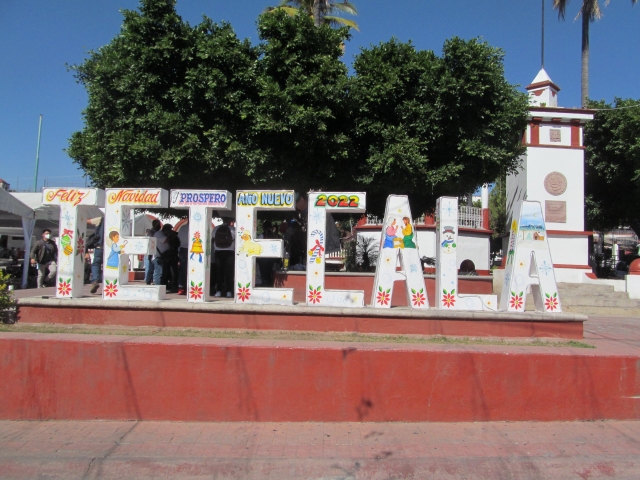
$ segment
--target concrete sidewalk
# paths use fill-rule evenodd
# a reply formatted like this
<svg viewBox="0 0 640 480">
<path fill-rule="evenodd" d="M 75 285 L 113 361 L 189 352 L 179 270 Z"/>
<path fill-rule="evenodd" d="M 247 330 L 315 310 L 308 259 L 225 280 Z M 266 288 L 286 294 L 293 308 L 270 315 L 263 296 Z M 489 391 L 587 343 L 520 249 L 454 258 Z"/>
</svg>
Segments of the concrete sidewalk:
<svg viewBox="0 0 640 480">
<path fill-rule="evenodd" d="M 555 479 L 640 478 L 640 421 L 573 422 L 453 423 L 185 423 L 163 422 L 73 421 L 14 422 L 0 420 L 0 478 L 116 478 L 321 479 L 425 479 L 530 479 L 551 478 Z"/>
</svg>

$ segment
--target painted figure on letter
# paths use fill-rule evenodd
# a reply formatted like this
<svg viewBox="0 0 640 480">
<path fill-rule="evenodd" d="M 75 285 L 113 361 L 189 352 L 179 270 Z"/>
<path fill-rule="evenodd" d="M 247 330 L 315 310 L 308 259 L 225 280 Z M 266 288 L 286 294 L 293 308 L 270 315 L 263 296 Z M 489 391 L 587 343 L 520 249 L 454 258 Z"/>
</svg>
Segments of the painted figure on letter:
<svg viewBox="0 0 640 480">
<path fill-rule="evenodd" d="M 414 235 L 413 230 L 410 219 L 407 217 L 403 217 L 404 227 L 402 228 L 403 242 L 403 248 L 417 248 L 413 240 Z"/>
<path fill-rule="evenodd" d="M 122 245 L 118 245 L 120 238 L 119 232 L 115 230 L 109 233 L 109 238 L 111 242 L 111 248 L 106 264 L 106 268 L 111 269 L 118 269 L 119 265 L 119 256 L 124 249 L 125 241 Z"/>
<path fill-rule="evenodd" d="M 394 218 L 385 231 L 385 237 L 383 245 L 383 248 L 398 248 L 402 240 L 395 236 L 397 235 L 398 227 L 396 224 L 396 219 Z"/>
</svg>

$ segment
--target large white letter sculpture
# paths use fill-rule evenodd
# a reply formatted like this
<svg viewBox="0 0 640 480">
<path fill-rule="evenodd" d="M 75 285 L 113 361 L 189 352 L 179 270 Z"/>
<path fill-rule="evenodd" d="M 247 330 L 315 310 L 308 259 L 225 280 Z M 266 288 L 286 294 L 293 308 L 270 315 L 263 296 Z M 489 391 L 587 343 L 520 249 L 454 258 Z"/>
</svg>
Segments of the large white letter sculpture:
<svg viewBox="0 0 640 480">
<path fill-rule="evenodd" d="M 437 214 L 436 237 L 436 308 L 443 310 L 497 310 L 497 295 L 459 295 L 458 290 L 458 272 L 457 255 L 458 233 L 458 199 L 451 197 L 440 197 L 437 201 L 436 210 Z"/>
<path fill-rule="evenodd" d="M 87 220 L 88 207 L 104 207 L 105 191 L 103 190 L 88 188 L 69 189 L 65 188 L 44 188 L 43 193 L 43 205 L 60 205 L 59 234 L 60 238 L 59 245 L 56 298 L 77 298 L 82 296 L 82 290 L 84 282 L 84 267 L 85 239 Z"/>
<path fill-rule="evenodd" d="M 180 209 L 189 208 L 189 239 L 188 250 L 187 274 L 188 292 L 188 301 L 200 303 L 210 300 L 209 286 L 210 282 L 211 236 L 212 229 L 211 224 L 213 210 L 228 211 L 232 209 L 232 198 L 230 192 L 226 191 L 192 190 L 171 190 L 171 207 Z"/>
<path fill-rule="evenodd" d="M 128 285 L 128 255 L 141 255 L 156 254 L 156 242 L 154 238 L 140 236 L 136 237 L 132 236 L 132 220 L 130 215 L 132 208 L 166 208 L 168 203 L 168 191 L 161 189 L 106 189 L 106 205 L 104 229 L 104 257 L 103 274 L 104 278 L 103 299 L 132 300 L 138 301 L 165 299 L 166 287 L 162 285 Z"/>
<path fill-rule="evenodd" d="M 408 196 L 389 195 L 387 199 L 377 267 L 371 301 L 372 306 L 378 308 L 391 308 L 394 280 L 406 280 L 407 304 L 412 308 L 429 309 L 429 304 L 417 244 L 417 236 L 412 220 Z M 396 267 L 398 255 L 400 255 L 403 271 L 396 271 Z"/>
<path fill-rule="evenodd" d="M 294 210 L 294 191 L 240 191 L 236 192 L 236 229 L 235 248 L 236 258 L 235 263 L 236 303 L 293 305 L 293 289 L 269 288 L 254 288 L 256 263 L 254 258 L 261 257 L 281 258 L 283 254 L 283 241 L 278 239 L 256 239 L 256 218 L 255 211 L 260 210 Z"/>
<path fill-rule="evenodd" d="M 361 192 L 350 193 L 338 192 L 309 192 L 308 203 L 307 257 L 306 282 L 308 290 L 306 292 L 306 304 L 312 306 L 363 307 L 364 303 L 364 292 L 348 290 L 325 290 L 325 254 L 327 230 L 326 225 L 327 211 L 334 211 L 348 213 L 364 213 L 366 208 L 366 194 Z"/>
<path fill-rule="evenodd" d="M 535 201 L 523 201 L 513 209 L 514 217 L 511 227 L 504 282 L 500 303 L 500 311 L 519 312 L 525 310 L 526 290 L 530 284 L 537 312 L 562 312 L 547 237 L 545 224 L 540 203 Z"/>
</svg>

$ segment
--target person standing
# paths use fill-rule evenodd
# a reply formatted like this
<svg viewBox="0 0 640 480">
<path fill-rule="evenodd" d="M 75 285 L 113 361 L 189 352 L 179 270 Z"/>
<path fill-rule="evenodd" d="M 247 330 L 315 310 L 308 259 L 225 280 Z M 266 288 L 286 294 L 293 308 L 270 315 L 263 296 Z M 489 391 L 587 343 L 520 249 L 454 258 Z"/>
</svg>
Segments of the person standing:
<svg viewBox="0 0 640 480">
<path fill-rule="evenodd" d="M 161 256 L 162 264 L 161 284 L 167 286 L 167 293 L 177 293 L 178 289 L 178 259 L 180 243 L 177 232 L 173 231 L 173 226 L 170 224 L 164 224 L 161 231 L 165 234 L 166 238 L 165 242 L 168 248 L 162 252 Z"/>
<path fill-rule="evenodd" d="M 188 221 L 183 224 L 178 232 L 178 237 L 180 241 L 179 256 L 179 267 L 178 290 L 178 295 L 186 295 L 187 287 L 187 273 L 188 257 L 189 235 L 189 224 Z M 202 254 L 200 256 L 201 259 Z"/>
<path fill-rule="evenodd" d="M 163 253 L 169 250 L 169 245 L 167 236 L 161 228 L 153 235 L 156 240 L 156 253 L 153 258 L 152 262 L 153 266 L 153 283 L 156 285 L 160 285 L 163 283 L 161 282 L 163 275 L 163 262 L 162 257 Z"/>
<path fill-rule="evenodd" d="M 145 261 L 144 259 L 145 267 L 145 282 L 148 286 L 152 283 L 154 276 L 154 266 L 153 259 L 154 255 L 145 255 Z M 146 236 L 150 237 L 154 237 L 156 232 L 160 231 L 161 227 L 161 222 L 157 219 L 152 220 L 152 228 L 146 231 Z"/>
<path fill-rule="evenodd" d="M 277 261 L 277 258 L 262 257 L 256 259 L 262 281 L 262 286 L 270 288 L 273 287 L 273 272 L 274 266 Z M 263 233 L 259 235 L 258 239 L 277 239 L 278 237 L 275 232 L 275 228 L 270 220 L 265 220 L 263 223 Z"/>
<path fill-rule="evenodd" d="M 37 288 L 45 288 L 46 284 L 55 279 L 57 268 L 57 261 L 58 249 L 56 244 L 51 238 L 51 229 L 44 229 L 42 233 L 42 238 L 35 243 L 30 253 L 30 263 L 34 265 L 38 264 Z M 47 269 L 49 273 L 46 275 Z"/>
<path fill-rule="evenodd" d="M 104 233 L 104 219 L 100 216 L 94 232 L 87 243 L 87 248 L 94 248 L 94 254 L 91 266 L 91 280 L 92 284 L 91 289 L 91 293 L 96 293 L 102 280 L 103 255 Z M 94 218 L 91 222 L 95 221 Z"/>
<path fill-rule="evenodd" d="M 214 247 L 216 272 L 216 290 L 215 297 L 221 297 L 223 292 L 223 284 L 227 298 L 233 298 L 233 294 L 234 286 L 233 287 L 235 264 L 235 230 L 228 220 L 224 219 L 222 224 L 215 227 L 212 234 Z"/>
</svg>

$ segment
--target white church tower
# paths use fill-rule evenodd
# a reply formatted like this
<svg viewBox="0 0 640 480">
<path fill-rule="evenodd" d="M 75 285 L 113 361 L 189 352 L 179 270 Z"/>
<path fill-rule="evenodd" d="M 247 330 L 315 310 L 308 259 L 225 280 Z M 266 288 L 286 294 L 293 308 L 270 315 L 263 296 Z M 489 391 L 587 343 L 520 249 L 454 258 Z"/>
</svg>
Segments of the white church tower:
<svg viewBox="0 0 640 480">
<path fill-rule="evenodd" d="M 530 106 L 526 130 L 523 136 L 523 143 L 527 149 L 522 159 L 522 164 L 518 174 L 507 176 L 507 212 L 511 212 L 507 225 L 511 224 L 513 205 L 520 200 L 538 200 L 542 205 L 556 278 L 558 282 L 582 283 L 586 281 L 586 274 L 590 273 L 588 243 L 591 232 L 585 231 L 584 153 L 583 126 L 593 118 L 593 110 L 558 107 L 558 93 L 560 89 L 551 79 L 543 67 L 527 88 Z"/>
</svg>

